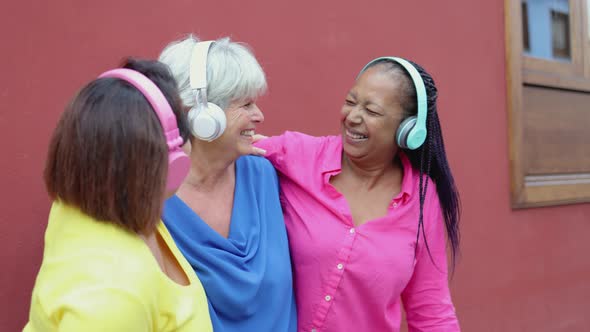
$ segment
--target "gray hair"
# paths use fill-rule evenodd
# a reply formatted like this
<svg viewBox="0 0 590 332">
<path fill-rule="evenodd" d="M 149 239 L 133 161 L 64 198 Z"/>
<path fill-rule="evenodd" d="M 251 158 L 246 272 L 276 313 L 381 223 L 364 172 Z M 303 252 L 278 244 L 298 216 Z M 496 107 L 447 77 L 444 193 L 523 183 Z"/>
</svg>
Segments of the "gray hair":
<svg viewBox="0 0 590 332">
<path fill-rule="evenodd" d="M 251 99 L 255 99 L 266 92 L 267 84 L 264 72 L 260 65 L 247 45 L 230 41 L 229 37 L 217 39 L 210 49 L 207 58 L 207 93 L 208 101 L 216 104 L 225 110 L 233 101 L 243 101 Z M 185 107 L 192 108 L 195 104 L 195 98 L 190 86 L 190 64 L 194 45 L 200 40 L 192 34 L 181 40 L 173 41 L 165 47 L 159 57 L 159 61 L 168 65 L 178 85 L 181 99 Z"/>
</svg>

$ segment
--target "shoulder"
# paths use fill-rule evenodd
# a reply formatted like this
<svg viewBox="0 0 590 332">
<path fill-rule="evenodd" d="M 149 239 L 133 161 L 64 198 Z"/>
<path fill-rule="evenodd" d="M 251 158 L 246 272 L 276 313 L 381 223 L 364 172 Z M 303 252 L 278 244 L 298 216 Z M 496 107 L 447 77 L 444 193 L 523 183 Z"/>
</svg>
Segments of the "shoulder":
<svg viewBox="0 0 590 332">
<path fill-rule="evenodd" d="M 420 197 L 420 185 L 421 177 L 419 165 L 417 166 L 413 165 L 409 157 L 404 153 L 402 152 L 398 154 L 403 169 L 402 190 L 408 193 L 413 197 Z M 422 179 L 423 185 L 427 185 L 427 190 L 425 198 L 426 202 L 427 201 L 434 199 L 438 200 L 438 196 L 435 182 L 433 180 L 430 176 L 424 176 L 423 174 Z"/>
<path fill-rule="evenodd" d="M 64 256 L 59 264 L 50 263 L 53 267 L 53 271 L 58 272 L 63 276 L 71 276 L 64 283 L 70 282 L 81 287 L 90 286 L 99 286 L 109 288 L 122 288 L 135 293 L 141 294 L 151 286 L 155 285 L 158 280 L 157 267 L 149 253 L 139 252 L 135 250 L 116 252 L 109 250 L 105 250 L 98 248 L 81 249 L 78 253 L 69 257 Z"/>
<path fill-rule="evenodd" d="M 149 265 L 144 264 L 142 258 L 134 259 L 124 253 L 117 255 L 87 249 L 68 256 L 56 257 L 50 261 L 44 261 L 36 281 L 33 294 L 48 312 L 58 312 L 64 308 L 78 310 L 83 307 L 92 310 L 107 310 L 103 307 L 106 302 L 111 307 L 137 307 L 143 311 L 142 307 L 152 307 L 151 299 L 157 298 L 155 287 L 158 283 Z"/>
<path fill-rule="evenodd" d="M 426 177 L 427 189 L 424 198 L 424 205 L 423 210 L 424 216 L 423 221 L 425 229 L 427 233 L 438 232 L 444 229 L 444 219 L 437 187 L 436 183 L 430 177 Z M 419 202 L 419 178 L 416 182 L 416 196 Z"/>
<path fill-rule="evenodd" d="M 157 266 L 149 255 L 149 249 L 137 236 L 111 224 L 96 221 L 70 208 L 56 204 L 53 208 L 46 235 L 43 261 L 36 280 L 33 292 L 33 299 L 46 314 L 62 316 L 59 312 L 87 310 L 97 317 L 102 313 L 125 310 L 144 315 L 147 307 L 155 304 L 158 281 Z"/>
<path fill-rule="evenodd" d="M 157 299 L 157 296 L 142 296 L 130 289 L 118 284 L 109 283 L 108 280 L 85 282 L 78 282 L 70 276 L 65 276 L 59 283 L 53 283 L 51 290 L 41 289 L 36 283 L 33 293 L 30 316 L 35 318 L 30 321 L 34 325 L 47 322 L 58 325 L 60 331 L 139 331 L 148 329 L 147 322 L 156 305 L 152 299 Z"/>
<path fill-rule="evenodd" d="M 270 162 L 266 158 L 258 156 L 249 155 L 245 155 L 238 158 L 237 163 L 238 167 L 247 169 L 259 172 L 263 172 L 265 173 L 270 172 L 275 173 L 274 168 Z"/>
<path fill-rule="evenodd" d="M 268 185 L 276 185 L 278 182 L 278 177 L 275 169 L 269 160 L 263 157 L 247 155 L 239 158 L 236 162 L 236 181 L 243 183 L 248 183 L 258 190 L 260 190 Z"/>
<path fill-rule="evenodd" d="M 50 219 L 46 236 L 44 256 L 37 282 L 41 290 L 71 292 L 90 287 L 121 288 L 127 289 L 132 292 L 143 293 L 155 281 L 154 264 L 148 248 L 138 236 L 113 225 L 88 219 L 64 220 L 54 220 Z"/>
<path fill-rule="evenodd" d="M 419 165 L 415 167 L 404 153 L 399 153 L 404 173 L 402 183 L 402 190 L 410 196 L 415 208 L 419 208 L 419 203 L 421 199 L 420 194 L 420 185 L 421 179 Z M 426 187 L 426 192 L 424 198 L 424 224 L 427 225 L 434 222 L 439 223 L 442 215 L 437 187 L 436 184 L 430 176 L 422 176 L 422 185 Z"/>
</svg>

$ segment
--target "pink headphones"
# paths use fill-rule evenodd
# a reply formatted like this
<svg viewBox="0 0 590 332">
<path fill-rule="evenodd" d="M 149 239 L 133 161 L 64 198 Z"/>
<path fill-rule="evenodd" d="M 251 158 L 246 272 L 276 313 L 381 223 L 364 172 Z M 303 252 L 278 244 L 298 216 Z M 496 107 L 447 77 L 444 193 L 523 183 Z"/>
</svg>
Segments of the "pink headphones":
<svg viewBox="0 0 590 332">
<path fill-rule="evenodd" d="M 168 172 L 166 185 L 166 189 L 170 191 L 175 190 L 178 188 L 188 173 L 190 166 L 190 159 L 181 148 L 183 141 L 179 134 L 179 130 L 177 126 L 176 118 L 168 102 L 163 94 L 153 82 L 141 73 L 130 69 L 118 68 L 106 72 L 100 75 L 99 78 L 119 78 L 131 84 L 141 92 L 150 103 L 160 122 L 166 138 L 168 149 Z"/>
</svg>

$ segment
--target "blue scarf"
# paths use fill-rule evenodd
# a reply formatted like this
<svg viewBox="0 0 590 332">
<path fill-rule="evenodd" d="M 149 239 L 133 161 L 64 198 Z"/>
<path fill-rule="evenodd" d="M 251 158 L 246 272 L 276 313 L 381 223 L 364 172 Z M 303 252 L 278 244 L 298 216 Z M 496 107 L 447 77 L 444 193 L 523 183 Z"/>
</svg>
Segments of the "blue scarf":
<svg viewBox="0 0 590 332">
<path fill-rule="evenodd" d="M 215 332 L 250 331 L 296 332 L 296 315 L 288 241 L 279 199 L 279 191 L 277 175 L 273 167 L 266 159 L 252 156 L 243 156 L 236 161 L 236 181 L 234 195 L 234 202 L 228 239 L 223 237 L 211 228 L 189 207 L 176 195 L 166 201 L 162 218 L 181 251 L 195 270 L 206 291 L 212 323 Z"/>
</svg>

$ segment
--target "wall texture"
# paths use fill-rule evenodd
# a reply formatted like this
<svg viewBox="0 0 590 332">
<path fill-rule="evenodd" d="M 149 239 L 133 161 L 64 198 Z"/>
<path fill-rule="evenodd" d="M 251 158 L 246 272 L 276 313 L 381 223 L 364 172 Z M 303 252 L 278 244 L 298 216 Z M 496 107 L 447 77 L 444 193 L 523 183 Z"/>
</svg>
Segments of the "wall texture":
<svg viewBox="0 0 590 332">
<path fill-rule="evenodd" d="M 451 5 L 443 1 L 395 1 L 373 0 L 362 2 L 347 1 L 275 0 L 197 2 L 193 1 L 39 1 L 24 0 L 2 3 L 0 13 L 0 38 L 2 45 L 0 68 L 0 212 L 0 258 L 4 263 L 0 277 L 0 331 L 18 331 L 26 322 L 32 286 L 42 257 L 43 237 L 49 205 L 42 183 L 41 174 L 49 137 L 60 113 L 77 89 L 102 71 L 117 65 L 125 55 L 155 57 L 167 42 L 191 31 L 207 39 L 228 35 L 253 47 L 268 75 L 270 92 L 259 101 L 267 119 L 262 128 L 265 134 L 277 134 L 288 128 L 318 135 L 337 133 L 339 107 L 358 70 L 369 60 L 379 55 L 395 55 L 409 57 L 427 68 L 438 82 L 440 99 L 439 108 L 449 156 L 462 196 L 462 256 L 451 284 L 455 303 L 464 331 L 581 331 L 590 326 L 590 262 L 584 253 L 590 252 L 590 204 L 514 211 L 510 209 L 503 10 L 503 2 L 458 0 Z"/>
</svg>

